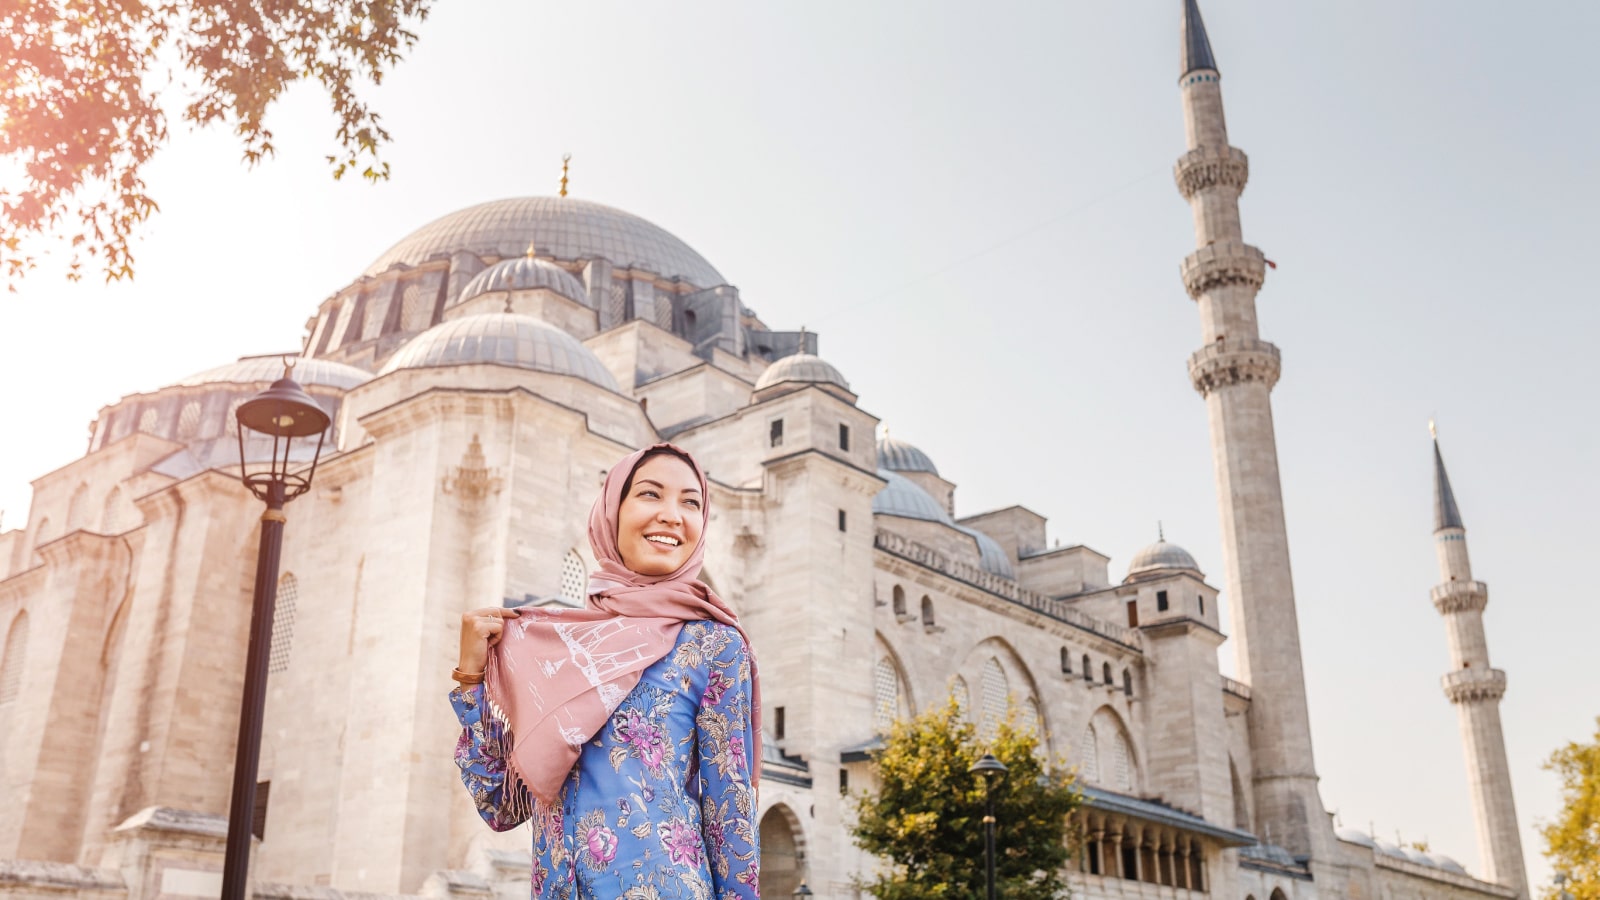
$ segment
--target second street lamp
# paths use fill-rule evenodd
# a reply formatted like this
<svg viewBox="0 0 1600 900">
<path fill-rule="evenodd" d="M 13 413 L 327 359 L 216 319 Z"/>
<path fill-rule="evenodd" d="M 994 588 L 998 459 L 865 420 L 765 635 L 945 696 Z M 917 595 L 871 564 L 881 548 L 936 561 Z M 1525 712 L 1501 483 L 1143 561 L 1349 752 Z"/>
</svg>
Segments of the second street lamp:
<svg viewBox="0 0 1600 900">
<path fill-rule="evenodd" d="M 241 900 L 245 897 L 255 800 L 267 669 L 284 523 L 283 505 L 308 491 L 331 419 L 324 409 L 291 376 L 293 364 L 286 359 L 284 377 L 239 407 L 236 413 L 242 483 L 267 506 L 263 513 L 253 595 L 251 622 L 223 873 L 222 900 Z M 294 439 L 318 436 L 306 474 L 289 473 Z M 247 431 L 251 449 L 265 450 L 267 437 L 271 437 L 271 456 L 264 469 L 247 448 Z"/>
<path fill-rule="evenodd" d="M 995 847 L 995 833 L 996 821 L 994 807 L 994 785 L 1005 777 L 1008 770 L 1004 764 L 991 754 L 985 753 L 969 770 L 969 774 L 976 774 L 983 778 L 985 789 L 985 815 L 983 820 L 985 831 L 985 854 L 986 896 L 987 900 L 996 900 Z"/>
</svg>

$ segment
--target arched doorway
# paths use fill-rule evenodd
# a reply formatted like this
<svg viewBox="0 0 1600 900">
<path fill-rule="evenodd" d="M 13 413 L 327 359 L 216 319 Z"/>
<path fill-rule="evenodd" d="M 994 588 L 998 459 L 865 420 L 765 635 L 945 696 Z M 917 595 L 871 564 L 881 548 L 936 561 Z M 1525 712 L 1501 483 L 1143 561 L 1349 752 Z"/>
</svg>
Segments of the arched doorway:
<svg viewBox="0 0 1600 900">
<path fill-rule="evenodd" d="M 790 897 L 798 887 L 804 874 L 803 845 L 799 832 L 797 819 L 788 807 L 780 804 L 769 810 L 760 821 L 761 865 L 761 889 L 764 896 L 782 898 Z"/>
</svg>

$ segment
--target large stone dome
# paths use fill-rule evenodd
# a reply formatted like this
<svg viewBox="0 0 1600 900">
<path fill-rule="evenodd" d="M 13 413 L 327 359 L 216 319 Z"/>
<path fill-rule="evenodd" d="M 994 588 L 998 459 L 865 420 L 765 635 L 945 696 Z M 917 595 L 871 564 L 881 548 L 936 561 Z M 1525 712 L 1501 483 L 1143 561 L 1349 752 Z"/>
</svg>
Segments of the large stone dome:
<svg viewBox="0 0 1600 900">
<path fill-rule="evenodd" d="M 593 201 L 556 197 L 528 197 L 493 201 L 462 209 L 431 222 L 399 241 L 367 268 L 365 275 L 376 275 L 396 265 L 415 266 L 431 258 L 466 251 L 480 256 L 507 258 L 523 256 L 531 241 L 541 255 L 567 261 L 605 258 L 618 267 L 642 269 L 665 278 L 680 278 L 702 289 L 727 283 L 711 264 L 674 235 L 638 216 Z"/>
<path fill-rule="evenodd" d="M 478 364 L 509 366 L 554 374 L 576 376 L 613 392 L 620 390 L 613 376 L 590 350 L 570 334 L 533 317 L 508 313 L 466 316 L 441 323 L 409 341 L 384 366 L 379 375 L 409 368 L 428 368 Z"/>
</svg>

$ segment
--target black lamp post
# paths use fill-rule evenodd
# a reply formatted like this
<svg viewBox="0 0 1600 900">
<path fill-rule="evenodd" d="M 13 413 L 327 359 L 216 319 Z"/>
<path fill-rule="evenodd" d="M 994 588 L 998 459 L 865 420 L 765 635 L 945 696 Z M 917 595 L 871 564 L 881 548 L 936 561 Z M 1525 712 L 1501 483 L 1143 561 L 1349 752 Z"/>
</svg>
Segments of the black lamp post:
<svg viewBox="0 0 1600 900">
<path fill-rule="evenodd" d="M 983 820 L 985 832 L 986 895 L 987 900 L 996 900 L 995 851 L 995 819 L 993 790 L 996 783 L 1004 778 L 1008 770 L 1004 764 L 991 754 L 985 753 L 969 770 L 969 774 L 975 774 L 983 777 L 985 788 L 985 815 Z"/>
<path fill-rule="evenodd" d="M 242 483 L 267 505 L 262 517 L 244 688 L 242 701 L 223 875 L 222 900 L 241 900 L 245 897 L 254 809 L 267 670 L 284 522 L 283 505 L 308 491 L 330 422 L 329 414 L 291 377 L 292 363 L 285 359 L 285 375 L 236 411 Z M 288 472 L 293 439 L 319 436 L 309 471 L 302 475 Z M 272 438 L 272 456 L 264 469 L 259 462 L 251 472 L 246 452 L 246 430 Z"/>
<path fill-rule="evenodd" d="M 814 894 L 803 879 L 792 895 L 795 898 L 811 898 Z"/>
</svg>

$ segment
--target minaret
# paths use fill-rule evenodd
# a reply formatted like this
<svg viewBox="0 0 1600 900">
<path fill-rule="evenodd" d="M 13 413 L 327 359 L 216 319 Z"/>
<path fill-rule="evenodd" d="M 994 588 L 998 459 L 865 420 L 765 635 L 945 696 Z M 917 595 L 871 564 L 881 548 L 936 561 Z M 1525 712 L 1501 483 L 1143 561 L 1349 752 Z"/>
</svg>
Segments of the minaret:
<svg viewBox="0 0 1600 900">
<path fill-rule="evenodd" d="M 1218 70 L 1196 0 L 1184 0 L 1180 83 L 1188 149 L 1174 167 L 1178 189 L 1192 207 L 1198 249 L 1180 264 L 1183 281 L 1201 316 L 1203 347 L 1189 358 L 1189 376 L 1207 404 L 1220 503 L 1226 583 L 1240 676 L 1251 685 L 1253 699 L 1248 716 L 1257 834 L 1299 856 L 1331 861 L 1334 837 L 1317 789 L 1270 398 L 1281 368 L 1278 348 L 1259 338 L 1255 302 L 1267 266 L 1260 250 L 1243 242 L 1238 200 L 1248 178 L 1248 157 L 1228 142 Z"/>
<path fill-rule="evenodd" d="M 1478 834 L 1484 879 L 1518 891 L 1521 898 L 1529 896 L 1499 709 L 1506 686 L 1506 673 L 1490 666 L 1482 617 L 1488 599 L 1486 585 L 1472 579 L 1464 526 L 1444 465 L 1435 434 L 1434 443 L 1435 520 L 1434 536 L 1441 581 L 1431 592 L 1433 603 L 1445 620 L 1452 668 L 1442 679 L 1444 694 L 1457 707 Z"/>
</svg>

